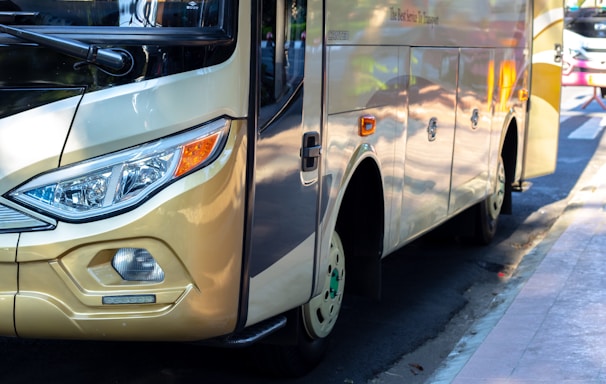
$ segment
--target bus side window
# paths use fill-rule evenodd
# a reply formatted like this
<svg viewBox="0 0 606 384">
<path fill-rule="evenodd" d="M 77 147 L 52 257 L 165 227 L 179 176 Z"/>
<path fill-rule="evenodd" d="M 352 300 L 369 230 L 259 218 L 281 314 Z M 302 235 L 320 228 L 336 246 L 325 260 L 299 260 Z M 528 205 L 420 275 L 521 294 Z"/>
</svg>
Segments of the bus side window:
<svg viewBox="0 0 606 384">
<path fill-rule="evenodd" d="M 288 101 L 303 79 L 305 40 L 306 35 L 305 28 L 307 0 L 263 0 L 263 22 L 261 32 L 261 61 L 260 76 L 261 84 L 259 88 L 261 109 L 260 114 L 260 125 L 262 126 L 270 120 L 275 112 L 281 108 Z"/>
</svg>

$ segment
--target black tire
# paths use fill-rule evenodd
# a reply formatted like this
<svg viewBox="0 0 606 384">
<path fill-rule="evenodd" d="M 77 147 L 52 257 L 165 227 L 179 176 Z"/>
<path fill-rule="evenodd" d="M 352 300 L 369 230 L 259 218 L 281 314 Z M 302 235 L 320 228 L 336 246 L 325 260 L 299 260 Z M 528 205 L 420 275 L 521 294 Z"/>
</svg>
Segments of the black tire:
<svg viewBox="0 0 606 384">
<path fill-rule="evenodd" d="M 503 158 L 500 155 L 497 167 L 496 184 L 493 193 L 484 200 L 477 204 L 474 209 L 475 221 L 475 225 L 474 242 L 481 245 L 488 245 L 493 239 L 497 230 L 498 218 L 502 209 L 506 191 L 506 176 Z"/>
</svg>

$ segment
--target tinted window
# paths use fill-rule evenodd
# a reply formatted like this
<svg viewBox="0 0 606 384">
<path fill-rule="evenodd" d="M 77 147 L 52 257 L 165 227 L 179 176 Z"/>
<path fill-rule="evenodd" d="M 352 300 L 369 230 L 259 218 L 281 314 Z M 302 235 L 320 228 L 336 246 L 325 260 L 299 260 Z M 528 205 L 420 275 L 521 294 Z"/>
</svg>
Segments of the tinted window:
<svg viewBox="0 0 606 384">
<path fill-rule="evenodd" d="M 261 76 L 260 98 L 261 102 L 260 125 L 262 126 L 272 119 L 279 110 L 290 101 L 294 93 L 303 81 L 306 31 L 306 0 L 287 0 L 283 1 L 269 0 L 263 0 L 263 22 L 261 32 Z"/>
<path fill-rule="evenodd" d="M 69 0 L 65 1 L 49 0 L 0 0 L 0 22 L 4 24 L 19 25 L 34 25 L 112 27 L 145 27 L 149 28 L 170 27 L 218 27 L 221 19 L 221 0 L 112 0 Z"/>
<path fill-rule="evenodd" d="M 565 15 L 566 29 L 586 37 L 599 37 L 601 38 L 606 37 L 606 10 L 599 8 L 582 8 L 575 10 L 568 10 Z"/>
</svg>

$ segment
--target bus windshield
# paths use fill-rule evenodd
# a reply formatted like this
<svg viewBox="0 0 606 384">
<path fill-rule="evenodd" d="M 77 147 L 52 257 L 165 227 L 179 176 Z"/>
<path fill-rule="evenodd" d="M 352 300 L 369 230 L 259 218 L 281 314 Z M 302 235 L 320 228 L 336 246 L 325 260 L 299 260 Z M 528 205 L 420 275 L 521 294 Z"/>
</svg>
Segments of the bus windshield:
<svg viewBox="0 0 606 384">
<path fill-rule="evenodd" d="M 606 37 L 606 7 L 602 6 L 597 6 L 592 3 L 586 2 L 581 6 L 567 6 L 565 12 L 565 28 L 570 31 L 578 34 L 584 37 L 591 38 L 600 37 L 598 38 Z"/>
<path fill-rule="evenodd" d="M 0 78 L 0 86 L 24 86 L 33 82 L 58 86 L 71 86 L 76 84 L 92 91 L 127 83 L 161 77 L 216 65 L 227 60 L 235 50 L 237 25 L 236 2 L 228 0 L 0 0 L 0 73 L 11 75 Z"/>
<path fill-rule="evenodd" d="M 71 0 L 0 0 L 0 23 L 6 25 L 37 26 L 101 27 L 194 28 L 221 27 L 223 0 Z"/>
</svg>

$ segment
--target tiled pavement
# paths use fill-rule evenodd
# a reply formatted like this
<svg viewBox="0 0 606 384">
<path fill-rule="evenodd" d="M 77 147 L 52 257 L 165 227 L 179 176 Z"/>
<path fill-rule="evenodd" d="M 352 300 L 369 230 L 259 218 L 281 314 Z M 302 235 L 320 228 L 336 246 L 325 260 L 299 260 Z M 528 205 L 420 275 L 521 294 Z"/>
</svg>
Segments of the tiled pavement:
<svg viewBox="0 0 606 384">
<path fill-rule="evenodd" d="M 536 270 L 524 285 L 498 322 L 487 331 L 474 353 L 462 364 L 454 364 L 438 371 L 427 383 L 440 383 L 469 384 L 534 383 L 606 383 L 606 165 L 603 165 L 587 185 L 573 196 L 568 208 L 560 220 L 567 227 L 553 244 Z"/>
</svg>

